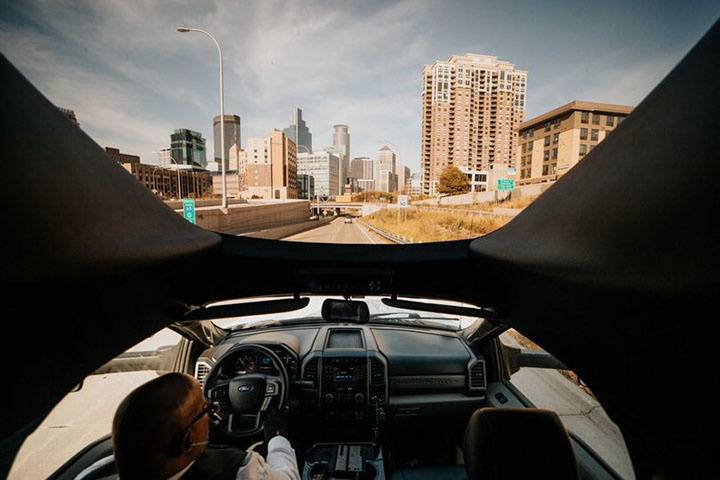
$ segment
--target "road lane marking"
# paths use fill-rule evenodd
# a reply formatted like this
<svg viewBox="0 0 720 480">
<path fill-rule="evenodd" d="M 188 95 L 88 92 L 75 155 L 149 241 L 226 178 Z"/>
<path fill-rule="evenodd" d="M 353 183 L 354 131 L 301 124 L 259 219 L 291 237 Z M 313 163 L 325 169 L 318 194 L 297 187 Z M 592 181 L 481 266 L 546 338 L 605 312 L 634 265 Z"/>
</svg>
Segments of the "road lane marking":
<svg viewBox="0 0 720 480">
<path fill-rule="evenodd" d="M 354 222 L 353 222 L 357 228 L 359 228 L 372 244 L 376 244 L 377 242 L 373 240 L 367 231 L 361 227 L 360 226 L 358 223 Z"/>
</svg>

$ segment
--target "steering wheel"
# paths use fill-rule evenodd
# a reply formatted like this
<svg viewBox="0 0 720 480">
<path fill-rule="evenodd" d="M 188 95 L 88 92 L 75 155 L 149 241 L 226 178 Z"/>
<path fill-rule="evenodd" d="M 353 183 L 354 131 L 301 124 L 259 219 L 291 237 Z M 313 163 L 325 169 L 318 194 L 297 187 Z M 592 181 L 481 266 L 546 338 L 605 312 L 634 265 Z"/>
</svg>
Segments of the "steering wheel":
<svg viewBox="0 0 720 480">
<path fill-rule="evenodd" d="M 247 437 L 262 432 L 264 415 L 272 404 L 280 411 L 287 403 L 289 382 L 287 370 L 277 355 L 267 347 L 257 344 L 239 344 L 233 347 L 220 358 L 206 377 L 204 392 L 209 401 L 218 407 L 218 414 L 221 419 L 217 428 L 222 434 L 234 437 Z M 257 372 L 236 375 L 229 379 L 216 379 L 226 361 L 238 358 L 245 350 L 263 354 L 270 358 L 273 367 L 280 374 L 276 375 Z"/>
</svg>

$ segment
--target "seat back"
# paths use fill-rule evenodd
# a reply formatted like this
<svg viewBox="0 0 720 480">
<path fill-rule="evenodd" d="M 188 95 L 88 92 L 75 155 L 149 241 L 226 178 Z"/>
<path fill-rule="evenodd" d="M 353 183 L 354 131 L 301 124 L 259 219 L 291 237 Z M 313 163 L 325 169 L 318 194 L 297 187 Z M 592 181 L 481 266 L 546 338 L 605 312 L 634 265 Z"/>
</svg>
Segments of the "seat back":
<svg viewBox="0 0 720 480">
<path fill-rule="evenodd" d="M 551 478 L 559 480 L 574 480 L 578 478 L 577 464 L 568 434 L 557 415 L 552 411 L 537 409 L 511 409 L 481 408 L 472 415 L 467 427 L 463 443 L 463 452 L 468 480 L 498 480 L 522 478 Z"/>
</svg>

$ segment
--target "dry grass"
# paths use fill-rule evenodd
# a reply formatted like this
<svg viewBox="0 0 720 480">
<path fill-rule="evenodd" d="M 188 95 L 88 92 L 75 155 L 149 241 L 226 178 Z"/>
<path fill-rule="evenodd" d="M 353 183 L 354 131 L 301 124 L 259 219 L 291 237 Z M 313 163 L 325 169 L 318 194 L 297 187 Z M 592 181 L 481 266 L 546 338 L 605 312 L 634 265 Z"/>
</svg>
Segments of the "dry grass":
<svg viewBox="0 0 720 480">
<path fill-rule="evenodd" d="M 538 196 L 524 196 L 522 197 L 518 197 L 498 202 L 492 202 L 494 201 L 462 205 L 437 205 L 437 207 L 444 208 L 462 210 L 460 209 L 477 210 L 488 212 L 492 212 L 494 208 L 500 207 L 501 208 L 512 208 L 523 209 L 532 203 Z"/>
<path fill-rule="evenodd" d="M 475 238 L 496 230 L 506 224 L 511 219 L 502 217 L 463 215 L 456 212 L 445 213 L 436 211 L 426 212 L 421 210 L 409 209 L 401 213 L 401 220 L 398 224 L 396 210 L 386 209 L 364 218 L 369 224 L 393 234 L 403 236 L 410 239 L 414 242 L 431 242 Z"/>
</svg>

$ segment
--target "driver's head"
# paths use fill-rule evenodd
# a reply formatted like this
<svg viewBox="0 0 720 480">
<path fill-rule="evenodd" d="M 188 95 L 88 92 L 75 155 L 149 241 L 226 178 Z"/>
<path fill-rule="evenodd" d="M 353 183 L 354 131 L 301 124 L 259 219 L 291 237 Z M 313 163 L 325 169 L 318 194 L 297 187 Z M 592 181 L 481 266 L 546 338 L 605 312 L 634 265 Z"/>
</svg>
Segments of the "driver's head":
<svg viewBox="0 0 720 480">
<path fill-rule="evenodd" d="M 199 383 L 189 375 L 177 373 L 169 373 L 142 385 L 130 393 L 119 405 L 113 421 L 112 435 L 116 462 L 120 478 L 168 478 L 183 469 L 204 452 L 209 434 L 209 417 L 203 414 L 206 401 Z"/>
</svg>

